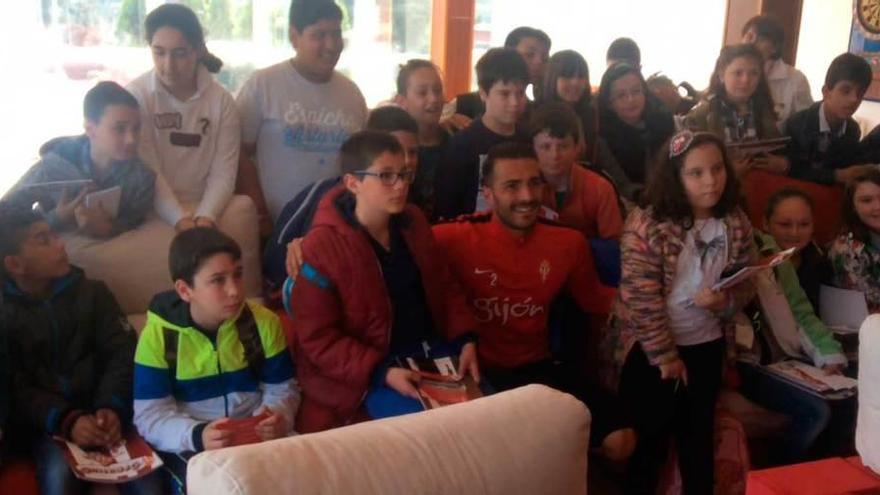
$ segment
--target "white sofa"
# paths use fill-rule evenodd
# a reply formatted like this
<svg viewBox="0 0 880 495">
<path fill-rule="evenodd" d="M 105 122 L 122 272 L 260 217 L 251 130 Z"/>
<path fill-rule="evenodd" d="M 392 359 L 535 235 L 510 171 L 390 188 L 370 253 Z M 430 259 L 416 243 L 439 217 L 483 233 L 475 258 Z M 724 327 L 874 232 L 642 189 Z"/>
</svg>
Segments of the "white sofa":
<svg viewBox="0 0 880 495">
<path fill-rule="evenodd" d="M 874 471 L 880 474 L 880 315 L 872 315 L 865 320 L 860 329 L 859 336 L 859 365 L 858 388 L 859 404 L 856 433 L 856 447 L 863 463 Z"/>
<path fill-rule="evenodd" d="M 189 461 L 187 483 L 191 495 L 250 494 L 451 494 L 560 495 L 585 494 L 587 490 L 587 457 L 590 414 L 581 402 L 571 396 L 540 385 L 531 385 L 462 404 L 411 415 L 359 424 L 315 434 L 296 436 L 264 443 L 200 453 Z"/>
<path fill-rule="evenodd" d="M 63 233 L 70 262 L 84 269 L 89 278 L 105 281 L 116 298 L 123 312 L 136 329 L 142 329 L 149 303 L 155 294 L 173 288 L 169 272 L 168 255 L 170 244 L 175 234 L 174 228 L 152 214 L 137 228 L 105 240 L 92 238 L 74 233 Z M 230 203 L 230 214 L 223 217 L 222 229 L 239 242 L 242 250 L 242 261 L 245 274 L 245 289 L 249 298 L 259 296 L 262 282 L 256 210 L 249 198 L 236 195 Z"/>
</svg>

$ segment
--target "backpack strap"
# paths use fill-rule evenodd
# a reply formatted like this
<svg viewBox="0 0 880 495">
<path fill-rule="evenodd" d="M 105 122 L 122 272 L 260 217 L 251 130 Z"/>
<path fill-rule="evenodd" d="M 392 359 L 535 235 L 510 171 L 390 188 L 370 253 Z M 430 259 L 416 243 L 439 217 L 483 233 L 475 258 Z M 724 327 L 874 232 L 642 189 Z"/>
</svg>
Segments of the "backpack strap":
<svg viewBox="0 0 880 495">
<path fill-rule="evenodd" d="M 178 332 L 167 327 L 163 327 L 164 347 L 164 355 L 166 363 L 167 363 L 172 383 L 176 380 L 176 371 L 178 351 Z"/>
<path fill-rule="evenodd" d="M 250 370 L 254 377 L 259 381 L 262 369 L 266 358 L 262 343 L 254 316 L 248 305 L 244 304 L 242 311 L 235 323 L 240 341 L 244 349 L 244 355 Z"/>
</svg>

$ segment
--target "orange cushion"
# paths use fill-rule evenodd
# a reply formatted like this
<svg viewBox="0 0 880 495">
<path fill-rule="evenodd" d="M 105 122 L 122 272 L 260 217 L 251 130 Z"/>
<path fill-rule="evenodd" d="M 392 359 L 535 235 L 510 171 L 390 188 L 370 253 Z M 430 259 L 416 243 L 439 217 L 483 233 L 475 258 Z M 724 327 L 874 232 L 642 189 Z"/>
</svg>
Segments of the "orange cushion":
<svg viewBox="0 0 880 495">
<path fill-rule="evenodd" d="M 35 495 L 39 493 L 36 476 L 35 467 L 32 462 L 25 460 L 12 460 L 0 466 L 0 494 Z"/>
<path fill-rule="evenodd" d="M 866 469 L 838 457 L 823 460 L 751 472 L 748 478 L 746 495 L 824 495 L 864 493 L 880 493 L 880 477 Z"/>
<path fill-rule="evenodd" d="M 803 190 L 813 198 L 815 209 L 814 214 L 815 240 L 823 246 L 827 245 L 836 237 L 841 227 L 841 209 L 843 189 L 840 185 L 829 186 L 803 181 L 755 169 L 749 172 L 743 182 L 743 191 L 746 197 L 747 212 L 755 228 L 763 229 L 764 221 L 764 210 L 770 196 L 776 191 L 784 187 L 796 187 Z"/>
</svg>

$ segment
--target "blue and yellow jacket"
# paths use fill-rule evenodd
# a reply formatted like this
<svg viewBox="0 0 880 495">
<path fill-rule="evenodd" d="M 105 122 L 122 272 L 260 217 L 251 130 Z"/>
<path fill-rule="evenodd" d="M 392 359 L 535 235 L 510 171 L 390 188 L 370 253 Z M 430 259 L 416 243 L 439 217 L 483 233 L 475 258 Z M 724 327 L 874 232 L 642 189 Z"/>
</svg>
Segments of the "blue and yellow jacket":
<svg viewBox="0 0 880 495">
<path fill-rule="evenodd" d="M 254 415 L 263 405 L 284 416 L 291 428 L 300 399 L 292 362 L 278 316 L 257 303 L 245 302 L 253 316 L 265 358 L 257 370 L 249 366 L 236 324 L 244 308 L 234 317 L 222 323 L 216 333 L 203 332 L 192 323 L 188 304 L 171 291 L 157 295 L 151 303 L 145 326 L 138 343 L 135 358 L 134 385 L 134 422 L 141 435 L 156 448 L 162 451 L 180 453 L 202 450 L 201 434 L 208 422 L 225 417 L 239 418 Z M 177 346 L 173 378 L 169 367 L 165 339 L 169 332 L 176 332 Z"/>
</svg>

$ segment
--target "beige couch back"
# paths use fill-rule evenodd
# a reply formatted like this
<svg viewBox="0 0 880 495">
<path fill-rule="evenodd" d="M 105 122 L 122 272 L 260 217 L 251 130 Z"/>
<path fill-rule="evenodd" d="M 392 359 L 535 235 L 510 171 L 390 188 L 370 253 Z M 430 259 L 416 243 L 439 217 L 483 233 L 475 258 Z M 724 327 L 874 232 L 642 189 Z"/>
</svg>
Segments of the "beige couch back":
<svg viewBox="0 0 880 495">
<path fill-rule="evenodd" d="M 590 420 L 589 411 L 574 397 L 543 386 L 532 385 L 466 403 L 426 412 L 364 423 L 320 433 L 293 437 L 264 443 L 201 453 L 190 460 L 188 470 L 188 492 L 194 495 L 249 494 L 445 494 L 566 495 L 586 493 L 588 440 Z"/>
<path fill-rule="evenodd" d="M 859 404 L 856 433 L 856 446 L 864 464 L 880 475 L 880 315 L 873 315 L 868 317 L 862 325 L 859 334 L 859 359 L 858 394 Z"/>
</svg>

